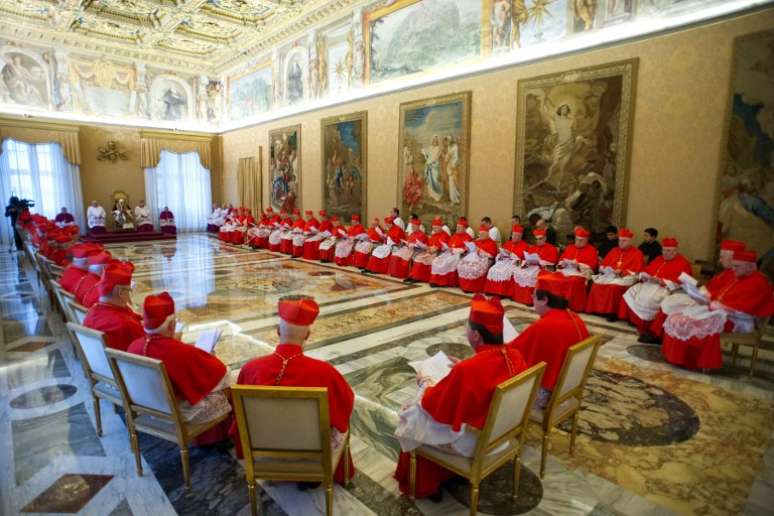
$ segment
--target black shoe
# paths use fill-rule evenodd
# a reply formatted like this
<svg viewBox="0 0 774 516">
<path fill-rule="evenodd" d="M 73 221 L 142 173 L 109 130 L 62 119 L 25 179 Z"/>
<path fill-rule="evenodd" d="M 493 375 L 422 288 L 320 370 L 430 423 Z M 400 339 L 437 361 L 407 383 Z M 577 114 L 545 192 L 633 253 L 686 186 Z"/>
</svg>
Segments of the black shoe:
<svg viewBox="0 0 774 516">
<path fill-rule="evenodd" d="M 613 323 L 618 321 L 618 318 L 616 314 L 609 314 L 605 316 L 605 320 L 608 322 Z"/>
<path fill-rule="evenodd" d="M 647 333 L 640 335 L 638 339 L 638 342 L 649 344 L 658 344 L 662 341 L 661 340 L 660 338 L 654 335 Z"/>
<path fill-rule="evenodd" d="M 435 493 L 433 494 L 428 496 L 428 499 L 435 503 L 441 503 L 443 500 L 443 491 L 444 490 L 440 489 Z"/>
<path fill-rule="evenodd" d="M 414 280 L 410 278 L 407 278 L 403 280 L 403 283 L 409 284 L 414 283 Z"/>
<path fill-rule="evenodd" d="M 430 284 L 430 287 L 433 288 L 440 288 L 440 285 L 432 284 Z"/>
<path fill-rule="evenodd" d="M 298 490 L 302 491 L 311 490 L 318 488 L 321 484 L 321 482 L 297 482 L 296 485 Z"/>
</svg>

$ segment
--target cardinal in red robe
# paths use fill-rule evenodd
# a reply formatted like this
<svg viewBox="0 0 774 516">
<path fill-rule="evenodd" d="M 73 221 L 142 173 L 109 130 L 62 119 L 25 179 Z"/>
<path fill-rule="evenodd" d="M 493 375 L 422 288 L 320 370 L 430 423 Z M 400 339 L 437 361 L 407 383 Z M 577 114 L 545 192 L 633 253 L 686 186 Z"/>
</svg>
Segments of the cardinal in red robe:
<svg viewBox="0 0 774 516">
<path fill-rule="evenodd" d="M 293 236 L 292 241 L 292 257 L 302 257 L 304 250 L 304 243 L 306 239 L 307 232 L 307 228 L 313 228 L 315 232 L 320 223 L 314 218 L 312 210 L 306 210 L 305 214 L 308 218 L 308 222 L 301 218 L 293 224 L 292 229 Z"/>
<path fill-rule="evenodd" d="M 692 271 L 690 263 L 685 257 L 678 253 L 679 242 L 674 238 L 669 237 L 662 240 L 662 255 L 650 262 L 641 275 L 641 282 L 634 285 L 626 290 L 619 306 L 618 318 L 629 322 L 636 326 L 643 342 L 653 342 L 651 330 L 662 303 L 670 294 L 678 289 L 681 274 L 691 275 Z"/>
<path fill-rule="evenodd" d="M 527 364 L 519 351 L 512 346 L 503 346 L 503 322 L 504 310 L 498 298 L 489 299 L 478 293 L 472 300 L 467 330 L 467 338 L 476 355 L 453 364 L 448 374 L 435 384 L 433 379 L 418 376 L 419 392 L 416 401 L 405 406 L 400 412 L 400 421 L 396 433 L 402 449 L 394 476 L 398 480 L 401 493 L 410 494 L 410 451 L 422 445 L 419 435 L 432 440 L 431 444 L 449 453 L 470 457 L 475 450 L 477 438 L 476 430 L 481 430 L 485 424 L 493 394 L 499 384 L 527 369 Z M 454 476 L 453 472 L 418 456 L 416 460 L 416 497 L 439 495 L 442 482 Z"/>
<path fill-rule="evenodd" d="M 405 280 L 410 277 L 411 267 L 411 261 L 416 254 L 422 252 L 427 246 L 429 240 L 427 235 L 421 228 L 421 223 L 420 219 L 416 217 L 412 217 L 409 221 L 411 232 L 405 239 L 404 243 L 394 250 L 390 256 L 390 260 L 388 270 L 389 275 L 396 278 Z"/>
<path fill-rule="evenodd" d="M 378 218 L 374 219 L 366 234 L 365 238 L 360 237 L 355 245 L 351 261 L 351 265 L 364 271 L 366 270 L 371 253 L 375 247 L 383 243 L 385 237 L 385 233 L 380 226 Z"/>
<path fill-rule="evenodd" d="M 310 216 L 304 227 L 304 256 L 305 260 L 320 260 L 320 243 L 323 238 L 322 234 L 325 230 L 329 232 L 331 223 L 328 219 L 328 214 L 322 209 L 319 213 L 324 222 L 327 229 L 323 229 L 323 223 L 316 219 L 313 212 L 310 211 Z"/>
<path fill-rule="evenodd" d="M 237 382 L 241 385 L 259 385 L 301 387 L 325 387 L 328 391 L 328 397 L 333 446 L 343 445 L 345 434 L 350 431 L 349 423 L 354 405 L 354 393 L 342 375 L 329 363 L 306 356 L 303 347 L 310 334 L 310 328 L 319 313 L 319 307 L 313 298 L 305 296 L 288 296 L 279 300 L 278 312 L 280 323 L 278 329 L 280 343 L 272 354 L 252 360 L 242 367 Z M 334 478 L 339 483 L 344 483 L 344 464 L 343 459 L 336 467 Z M 354 474 L 351 454 L 344 459 L 349 461 L 350 479 Z M 239 442 L 237 438 L 238 456 L 242 457 Z M 235 427 L 231 435 L 236 436 Z"/>
<path fill-rule="evenodd" d="M 88 302 L 93 304 L 93 299 L 98 299 L 99 295 L 96 286 L 104 270 L 113 259 L 112 254 L 104 249 L 99 252 L 91 254 L 87 257 L 89 273 L 81 278 L 76 284 L 74 294 L 78 303 L 88 308 L 85 303 Z"/>
<path fill-rule="evenodd" d="M 710 296 L 708 305 L 694 306 L 668 316 L 664 324 L 662 352 L 668 362 L 692 369 L 714 369 L 722 367 L 722 352 L 720 346 L 720 334 L 724 332 L 749 333 L 754 332 L 760 320 L 774 316 L 774 293 L 771 285 L 765 275 L 756 270 L 757 254 L 753 251 L 735 251 L 733 261 L 734 279 L 718 291 Z"/>
<path fill-rule="evenodd" d="M 393 216 L 389 216 L 384 219 L 386 227 L 383 244 L 375 247 L 372 251 L 367 263 L 366 268 L 369 272 L 377 274 L 387 274 L 389 269 L 390 259 L 393 248 L 404 243 L 406 239 L 405 231 L 396 224 Z"/>
<path fill-rule="evenodd" d="M 524 254 L 528 249 L 528 244 L 522 239 L 524 230 L 522 226 L 518 224 L 513 224 L 511 236 L 510 240 L 506 241 L 500 249 L 496 262 L 488 271 L 484 289 L 487 294 L 503 297 L 512 297 L 514 288 L 513 273 L 524 258 Z"/>
<path fill-rule="evenodd" d="M 547 291 L 536 289 L 533 296 L 533 305 L 540 318 L 533 323 L 513 340 L 509 345 L 520 351 L 528 366 L 532 366 L 541 362 L 546 362 L 546 367 L 542 380 L 542 388 L 536 403 L 540 406 L 545 406 L 558 379 L 568 349 L 589 337 L 589 333 L 583 321 L 578 315 L 568 308 L 567 300 Z"/>
<path fill-rule="evenodd" d="M 557 267 L 558 271 L 551 273 L 545 272 L 538 275 L 537 288 L 547 290 L 569 301 L 569 307 L 576 312 L 583 311 L 586 305 L 587 293 L 587 282 L 592 274 L 596 271 L 599 260 L 598 253 L 595 247 L 591 246 L 588 241 L 590 234 L 585 228 L 575 228 L 575 243 L 567 246 L 561 256 Z"/>
<path fill-rule="evenodd" d="M 462 256 L 465 252 L 467 248 L 467 243 L 473 239 L 467 231 L 468 225 L 468 220 L 464 217 L 460 217 L 457 222 L 456 227 L 456 232 L 451 236 L 446 244 L 442 244 L 442 252 L 432 261 L 431 268 L 430 285 L 437 287 L 454 287 L 458 285 L 457 266 Z"/>
<path fill-rule="evenodd" d="M 302 232 L 305 224 L 303 220 L 300 216 L 300 212 L 298 209 L 294 209 L 292 213 L 292 218 L 288 219 L 285 219 L 286 230 L 282 232 L 282 237 L 279 251 L 284 254 L 291 255 L 293 254 L 293 244 L 294 234 Z"/>
<path fill-rule="evenodd" d="M 639 249 L 632 246 L 633 232 L 623 227 L 618 234 L 618 247 L 609 251 L 602 261 L 599 275 L 594 276 L 592 285 L 585 307 L 585 312 L 608 316 L 608 320 L 612 322 L 617 319 L 620 304 L 625 291 L 637 281 L 639 273 L 643 270 L 645 259 L 643 254 Z"/>
<path fill-rule="evenodd" d="M 432 222 L 431 227 L 431 234 L 428 239 L 426 247 L 414 256 L 410 273 L 409 282 L 427 282 L 430 280 L 432 263 L 435 258 L 443 247 L 448 245 L 450 236 L 443 228 L 443 220 L 439 217 L 435 217 Z"/>
<path fill-rule="evenodd" d="M 368 233 L 365 228 L 361 223 L 360 215 L 354 213 L 351 217 L 351 223 L 347 231 L 347 238 L 342 237 L 336 244 L 335 249 L 335 263 L 340 266 L 346 266 L 353 265 L 354 251 L 357 242 L 361 240 L 368 240 Z"/>
<path fill-rule="evenodd" d="M 73 258 L 71 264 L 65 268 L 59 281 L 60 284 L 65 291 L 75 294 L 78 286 L 83 278 L 89 274 L 89 270 L 88 257 L 98 253 L 102 250 L 102 246 L 98 244 L 85 243 L 74 245 L 70 249 Z"/>
<path fill-rule="evenodd" d="M 329 218 L 325 218 L 321 223 L 320 227 L 321 241 L 318 247 L 318 261 L 330 263 L 335 261 L 335 248 L 337 243 L 340 238 L 346 238 L 347 235 L 346 230 L 342 225 L 338 216 L 334 214 Z"/>
<path fill-rule="evenodd" d="M 166 292 L 156 295 L 150 295 L 145 298 L 143 305 L 143 323 L 146 334 L 132 341 L 127 350 L 128 352 L 152 358 L 163 362 L 179 404 L 180 410 L 184 420 L 193 424 L 202 424 L 230 413 L 231 407 L 227 390 L 231 384 L 231 377 L 228 373 L 228 368 L 215 356 L 190 344 L 182 342 L 175 335 L 176 323 L 174 299 Z M 198 445 L 210 444 L 227 438 L 232 422 L 228 417 L 222 424 L 202 434 L 195 439 L 194 443 Z"/>
<path fill-rule="evenodd" d="M 488 271 L 498 253 L 498 244 L 489 237 L 490 226 L 486 224 L 481 224 L 479 231 L 479 238 L 472 243 L 475 247 L 463 258 L 460 261 L 457 267 L 457 271 L 459 286 L 463 291 L 471 293 L 479 293 L 483 292 Z"/>
<path fill-rule="evenodd" d="M 84 321 L 84 326 L 103 332 L 105 336 L 106 345 L 111 348 L 126 351 L 131 342 L 145 335 L 141 320 L 141 316 L 131 309 L 131 283 L 132 273 L 127 266 L 113 265 L 105 269 L 99 282 L 96 287 L 100 295 L 99 302 L 92 306 L 89 310 Z"/>
<path fill-rule="evenodd" d="M 531 305 L 533 300 L 533 293 L 540 273 L 547 267 L 551 267 L 555 266 L 558 260 L 558 249 L 553 245 L 546 242 L 547 232 L 545 229 L 535 229 L 533 233 L 536 243 L 527 250 L 525 254 L 525 261 L 513 273 L 514 284 L 513 289 L 513 300 L 526 305 Z"/>
</svg>

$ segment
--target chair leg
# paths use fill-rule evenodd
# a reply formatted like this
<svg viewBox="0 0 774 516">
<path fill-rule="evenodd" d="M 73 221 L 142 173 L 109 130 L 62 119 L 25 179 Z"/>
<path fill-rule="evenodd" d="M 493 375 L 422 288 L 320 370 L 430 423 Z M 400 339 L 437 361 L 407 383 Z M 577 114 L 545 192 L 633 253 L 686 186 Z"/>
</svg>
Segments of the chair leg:
<svg viewBox="0 0 774 516">
<path fill-rule="evenodd" d="M 415 500 L 416 482 L 416 455 L 412 450 L 410 453 L 410 483 L 409 496 L 411 500 Z"/>
<path fill-rule="evenodd" d="M 259 511 L 258 511 L 256 491 L 256 484 L 255 480 L 247 481 L 249 499 L 250 503 L 251 511 L 251 516 L 258 516 Z"/>
<path fill-rule="evenodd" d="M 732 346 L 732 366 L 736 367 L 737 357 L 739 346 L 737 343 L 733 343 Z"/>
<path fill-rule="evenodd" d="M 143 475 L 141 457 L 137 433 L 134 430 L 134 428 L 130 428 L 130 442 L 133 452 L 135 456 L 136 469 L 138 477 Z"/>
<path fill-rule="evenodd" d="M 333 485 L 331 480 L 326 486 L 326 512 L 327 516 L 333 516 Z"/>
<path fill-rule="evenodd" d="M 516 455 L 513 461 L 514 474 L 513 475 L 512 498 L 513 503 L 517 500 L 520 480 L 520 476 L 521 460 L 520 455 Z"/>
<path fill-rule="evenodd" d="M 477 508 L 479 497 L 479 485 L 471 483 L 470 500 L 470 516 L 475 516 L 477 513 Z"/>
<path fill-rule="evenodd" d="M 94 409 L 95 419 L 96 432 L 98 437 L 102 437 L 103 433 L 101 417 L 100 400 L 97 396 L 93 396 L 93 405 Z"/>
<path fill-rule="evenodd" d="M 349 459 L 350 451 L 350 444 L 349 437 L 348 435 L 345 444 L 345 448 L 343 452 L 342 458 L 345 462 L 344 463 L 344 487 L 348 488 L 350 484 L 350 463 Z"/>
<path fill-rule="evenodd" d="M 759 347 L 758 345 L 754 345 L 752 349 L 751 361 L 750 366 L 749 377 L 752 378 L 754 374 L 755 363 L 756 363 L 758 355 Z"/>
<path fill-rule="evenodd" d="M 550 429 L 543 431 L 541 454 L 540 479 L 544 479 L 546 462 L 549 443 L 549 437 Z"/>
<path fill-rule="evenodd" d="M 572 425 L 570 439 L 570 443 L 569 452 L 571 456 L 573 454 L 576 437 L 577 431 L 578 411 L 576 411 L 572 418 Z"/>
<path fill-rule="evenodd" d="M 190 490 L 191 486 L 191 480 L 189 458 L 189 452 L 187 447 L 181 447 L 180 452 L 184 478 L 186 486 L 186 489 Z"/>
</svg>

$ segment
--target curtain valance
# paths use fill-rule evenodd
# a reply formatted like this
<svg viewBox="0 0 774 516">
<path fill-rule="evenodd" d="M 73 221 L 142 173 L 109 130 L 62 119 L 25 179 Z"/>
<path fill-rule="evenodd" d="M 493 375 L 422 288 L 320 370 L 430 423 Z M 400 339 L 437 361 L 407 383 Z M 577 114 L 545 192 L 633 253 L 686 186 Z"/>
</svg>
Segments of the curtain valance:
<svg viewBox="0 0 774 516">
<path fill-rule="evenodd" d="M 75 126 L 62 125 L 49 123 L 9 119 L 0 119 L 0 152 L 2 152 L 2 140 L 11 139 L 30 144 L 57 143 L 61 146 L 66 160 L 71 164 L 77 166 L 81 165 L 81 157 L 79 143 L 79 128 Z"/>
<path fill-rule="evenodd" d="M 182 134 L 159 131 L 142 131 L 140 140 L 141 154 L 141 168 L 156 168 L 160 160 L 161 151 L 165 150 L 179 154 L 191 152 L 198 152 L 202 166 L 208 170 L 212 170 L 212 154 L 211 150 L 212 136 Z"/>
</svg>

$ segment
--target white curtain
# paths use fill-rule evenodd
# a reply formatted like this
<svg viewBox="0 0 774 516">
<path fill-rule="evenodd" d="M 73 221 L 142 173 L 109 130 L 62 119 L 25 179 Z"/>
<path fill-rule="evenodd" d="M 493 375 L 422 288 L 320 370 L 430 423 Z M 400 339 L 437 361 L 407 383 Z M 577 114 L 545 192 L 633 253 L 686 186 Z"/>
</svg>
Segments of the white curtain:
<svg viewBox="0 0 774 516">
<path fill-rule="evenodd" d="M 60 212 L 61 207 L 67 207 L 82 231 L 85 229 L 84 214 L 79 167 L 71 164 L 66 159 L 59 143 L 33 144 L 24 143 L 11 139 L 7 139 L 3 141 L 0 157 L 0 199 L 5 203 L 13 196 L 34 201 L 36 206 L 31 210 L 52 219 Z M 0 226 L 0 238 L 4 244 L 13 239 L 8 218 Z"/>
<path fill-rule="evenodd" d="M 154 221 L 158 221 L 159 214 L 166 206 L 172 211 L 178 231 L 205 231 L 212 201 L 210 171 L 202 166 L 198 152 L 179 154 L 163 150 L 160 155 L 160 160 L 156 168 L 145 168 L 145 186 L 147 201 Z"/>
</svg>

